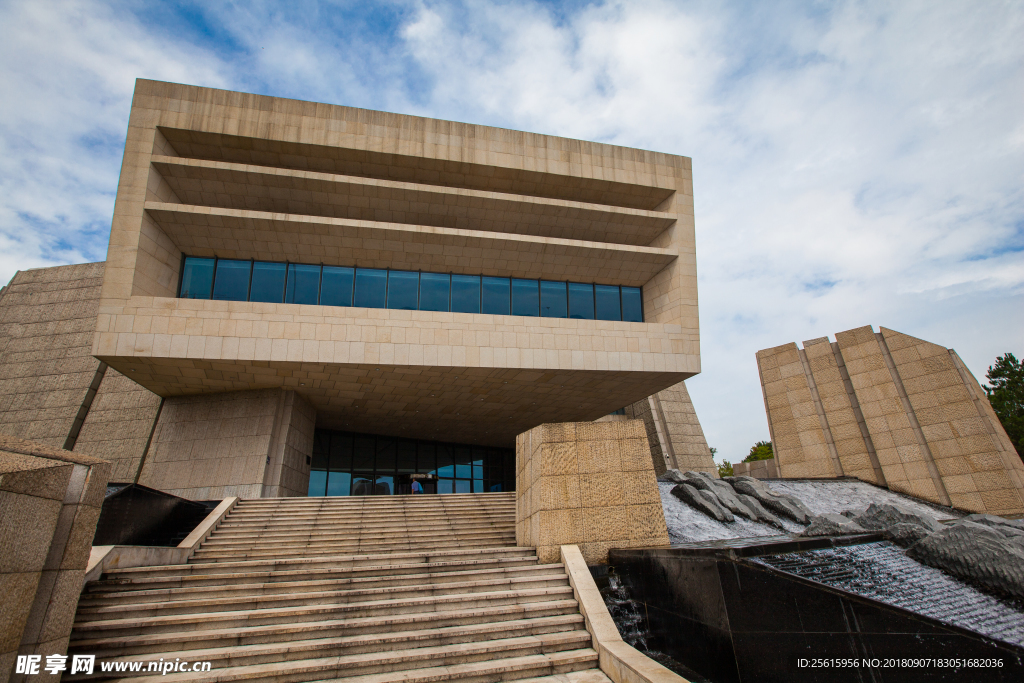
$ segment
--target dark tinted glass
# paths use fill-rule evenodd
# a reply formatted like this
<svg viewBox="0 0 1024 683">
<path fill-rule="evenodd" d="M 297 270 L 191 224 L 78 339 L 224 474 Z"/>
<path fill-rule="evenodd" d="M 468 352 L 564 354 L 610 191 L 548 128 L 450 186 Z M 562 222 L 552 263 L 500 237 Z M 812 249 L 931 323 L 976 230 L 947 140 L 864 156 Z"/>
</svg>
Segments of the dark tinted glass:
<svg viewBox="0 0 1024 683">
<path fill-rule="evenodd" d="M 286 264 L 271 262 L 254 262 L 252 272 L 252 280 L 249 297 L 249 301 L 260 302 L 282 303 L 284 295 L 286 270 Z"/>
<path fill-rule="evenodd" d="M 540 289 L 541 317 L 567 318 L 567 298 L 566 283 L 562 282 L 540 281 Z"/>
<path fill-rule="evenodd" d="M 209 299 L 211 295 L 215 259 L 187 257 L 185 260 L 182 278 L 180 297 L 195 299 Z"/>
<path fill-rule="evenodd" d="M 621 320 L 619 289 L 617 286 L 595 285 L 596 320 Z"/>
<path fill-rule="evenodd" d="M 482 277 L 482 313 L 489 314 L 508 315 L 510 311 L 510 278 Z"/>
<path fill-rule="evenodd" d="M 449 479 L 438 479 L 437 490 L 438 494 L 449 494 L 453 492 L 453 480 Z"/>
<path fill-rule="evenodd" d="M 320 266 L 293 264 L 289 264 L 288 269 L 287 285 L 285 303 L 315 305 L 319 303 L 320 275 Z M 349 286 L 349 301 L 351 288 Z"/>
<path fill-rule="evenodd" d="M 334 433 L 331 438 L 330 463 L 329 469 L 339 471 L 350 471 L 353 465 L 352 458 L 352 452 L 353 444 L 351 435 Z"/>
<path fill-rule="evenodd" d="M 375 438 L 371 436 L 357 436 L 354 438 L 353 451 L 353 470 L 360 470 L 373 471 L 375 460 Z"/>
<path fill-rule="evenodd" d="M 426 473 L 433 472 L 437 466 L 436 463 L 435 444 L 428 442 L 421 442 L 417 444 L 417 471 L 421 473 Z"/>
<path fill-rule="evenodd" d="M 454 471 L 452 447 L 444 444 L 437 444 L 437 473 L 439 477 L 454 477 Z"/>
<path fill-rule="evenodd" d="M 374 476 L 372 472 L 355 472 L 352 477 L 351 490 L 351 496 L 371 495 L 374 493 Z"/>
<path fill-rule="evenodd" d="M 396 471 L 401 474 L 418 472 L 416 459 L 417 451 L 416 442 L 403 440 L 398 442 L 397 447 L 397 458 Z M 425 471 L 433 469 L 431 465 Z"/>
<path fill-rule="evenodd" d="M 457 275 L 451 275 L 451 311 L 466 313 L 480 313 L 481 276 Z"/>
<path fill-rule="evenodd" d="M 391 495 L 394 491 L 394 479 L 393 475 L 386 475 L 384 476 L 378 475 L 375 480 L 374 495 Z"/>
<path fill-rule="evenodd" d="M 640 288 L 622 286 L 621 288 L 622 308 L 622 320 L 630 322 L 643 322 L 642 305 L 642 292 Z"/>
<path fill-rule="evenodd" d="M 530 316 L 535 317 L 539 316 L 539 292 L 537 280 L 517 279 L 512 279 L 512 315 Z"/>
<path fill-rule="evenodd" d="M 352 306 L 354 268 L 345 267 L 323 266 L 322 279 L 320 290 L 320 305 Z"/>
<path fill-rule="evenodd" d="M 473 457 L 471 447 L 465 446 L 455 446 L 455 455 L 456 469 L 455 476 L 459 478 L 471 478 Z"/>
<path fill-rule="evenodd" d="M 470 480 L 463 480 L 457 479 L 454 481 L 455 487 L 454 493 L 472 493 Z"/>
<path fill-rule="evenodd" d="M 246 301 L 248 296 L 250 274 L 252 263 L 248 261 L 222 259 L 217 261 L 216 275 L 213 298 L 217 300 Z"/>
<path fill-rule="evenodd" d="M 331 471 L 328 476 L 327 491 L 327 496 L 346 496 L 350 495 L 350 488 L 352 475 L 347 472 L 339 472 Z"/>
<path fill-rule="evenodd" d="M 426 311 L 449 311 L 449 275 L 436 273 L 420 273 L 420 288 L 419 309 Z"/>
<path fill-rule="evenodd" d="M 416 310 L 419 279 L 419 273 L 403 271 L 390 271 L 388 277 L 387 309 Z"/>
<path fill-rule="evenodd" d="M 377 437 L 376 442 L 376 470 L 379 472 L 394 472 L 396 468 L 397 442 L 393 439 L 385 437 Z"/>
<path fill-rule="evenodd" d="M 326 470 L 328 467 L 328 462 L 331 436 L 329 432 L 315 432 L 311 463 L 312 469 L 317 470 L 321 469 Z"/>
<path fill-rule="evenodd" d="M 387 271 L 382 269 L 370 269 L 356 268 L 354 303 L 355 307 L 374 308 L 385 308 L 387 277 Z"/>
<path fill-rule="evenodd" d="M 594 296 L 593 285 L 569 282 L 568 285 L 568 299 L 569 317 L 575 319 L 595 319 L 594 304 Z"/>
<path fill-rule="evenodd" d="M 310 472 L 307 496 L 324 496 L 326 487 L 328 471 L 324 470 L 314 470 Z"/>
</svg>

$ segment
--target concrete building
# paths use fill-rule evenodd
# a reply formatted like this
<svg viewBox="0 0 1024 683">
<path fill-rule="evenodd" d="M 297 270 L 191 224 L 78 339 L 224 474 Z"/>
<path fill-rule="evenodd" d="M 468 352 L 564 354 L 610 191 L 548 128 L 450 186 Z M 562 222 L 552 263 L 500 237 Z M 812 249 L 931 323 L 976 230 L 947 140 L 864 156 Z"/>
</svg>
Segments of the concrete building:
<svg viewBox="0 0 1024 683">
<path fill-rule="evenodd" d="M 0 297 L 0 432 L 110 460 L 112 481 L 134 481 L 192 499 L 392 493 L 406 489 L 417 474 L 430 492 L 508 491 L 515 486 L 515 436 L 544 423 L 590 421 L 617 410 L 645 420 L 656 472 L 667 466 L 714 470 L 682 380 L 700 371 L 691 170 L 689 158 L 568 139 L 342 107 L 140 80 L 134 97 L 106 262 L 20 272 Z"/>
<path fill-rule="evenodd" d="M 1008 515 L 1024 514 L 1024 467 L 980 385 L 953 350 L 882 327 L 878 333 L 867 326 L 835 334 L 835 343 L 823 338 L 804 341 L 802 350 L 794 343 L 758 351 L 757 360 L 779 477 L 812 477 L 852 476 L 940 504 L 974 512 Z"/>
</svg>

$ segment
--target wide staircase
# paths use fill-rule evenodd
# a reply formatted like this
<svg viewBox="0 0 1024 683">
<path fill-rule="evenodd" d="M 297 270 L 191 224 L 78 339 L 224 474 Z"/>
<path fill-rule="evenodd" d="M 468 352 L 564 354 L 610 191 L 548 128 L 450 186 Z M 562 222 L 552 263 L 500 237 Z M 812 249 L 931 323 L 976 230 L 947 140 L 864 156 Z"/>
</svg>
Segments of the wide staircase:
<svg viewBox="0 0 1024 683">
<path fill-rule="evenodd" d="M 94 678 L 275 682 L 343 680 L 351 683 L 457 681 L 480 682 L 530 679 L 608 681 L 597 669 L 597 656 L 561 564 L 540 565 L 533 549 L 515 547 L 515 494 L 489 494 L 263 499 L 240 501 L 187 564 L 114 570 L 87 586 L 80 601 L 68 653 L 98 655 Z M 207 673 L 130 674 L 102 673 L 101 661 L 147 662 L 161 660 L 212 663 Z"/>
</svg>

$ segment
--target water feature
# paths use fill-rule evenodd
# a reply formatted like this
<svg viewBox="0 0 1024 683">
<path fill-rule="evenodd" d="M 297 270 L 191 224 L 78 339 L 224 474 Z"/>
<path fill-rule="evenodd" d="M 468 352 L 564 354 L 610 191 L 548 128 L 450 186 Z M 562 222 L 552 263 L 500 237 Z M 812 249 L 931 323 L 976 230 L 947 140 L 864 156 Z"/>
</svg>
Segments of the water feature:
<svg viewBox="0 0 1024 683">
<path fill-rule="evenodd" d="M 872 543 L 827 549 L 757 557 L 752 561 L 789 573 L 914 612 L 1018 646 L 1024 646 L 1024 606 L 1016 601 L 994 597 L 938 570 L 921 564 L 905 556 L 901 549 L 886 540 Z"/>
<path fill-rule="evenodd" d="M 599 583 L 605 604 L 624 642 L 693 683 L 711 683 L 694 671 L 671 658 L 652 645 L 654 639 L 650 631 L 646 616 L 640 606 L 630 595 L 619 576 L 615 574 L 613 567 L 609 567 L 607 575 Z"/>
</svg>

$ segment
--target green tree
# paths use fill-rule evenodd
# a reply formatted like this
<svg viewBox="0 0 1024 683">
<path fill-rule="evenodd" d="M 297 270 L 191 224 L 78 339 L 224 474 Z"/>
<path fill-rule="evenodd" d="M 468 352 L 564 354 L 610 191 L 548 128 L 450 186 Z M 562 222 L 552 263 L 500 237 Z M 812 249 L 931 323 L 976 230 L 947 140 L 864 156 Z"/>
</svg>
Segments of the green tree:
<svg viewBox="0 0 1024 683">
<path fill-rule="evenodd" d="M 732 465 L 728 460 L 724 460 L 720 463 L 717 463 L 718 471 L 720 478 L 728 476 L 734 476 L 734 470 Z"/>
<path fill-rule="evenodd" d="M 758 441 L 750 450 L 748 455 L 742 462 L 750 462 L 775 458 L 774 457 L 771 441 Z"/>
<path fill-rule="evenodd" d="M 991 385 L 984 386 L 989 401 L 1007 433 L 1019 456 L 1024 460 L 1024 363 L 1018 361 L 1012 353 L 1007 353 L 1003 356 L 998 356 L 994 365 L 989 367 L 986 377 Z"/>
</svg>

